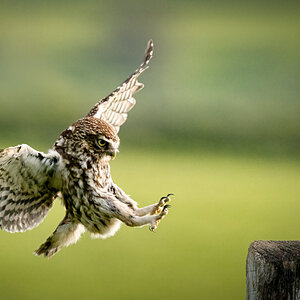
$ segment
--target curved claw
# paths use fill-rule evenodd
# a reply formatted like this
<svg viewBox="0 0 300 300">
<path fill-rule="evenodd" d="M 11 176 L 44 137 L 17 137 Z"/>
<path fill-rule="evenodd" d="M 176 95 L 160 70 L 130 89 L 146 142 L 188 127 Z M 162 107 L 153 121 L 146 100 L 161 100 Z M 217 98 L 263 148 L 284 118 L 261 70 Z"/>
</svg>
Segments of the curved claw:
<svg viewBox="0 0 300 300">
<path fill-rule="evenodd" d="M 154 228 L 155 230 L 154 226 L 149 226 L 149 230 L 154 233 L 155 233 Z"/>
<path fill-rule="evenodd" d="M 163 217 L 168 214 L 168 208 L 171 206 L 169 205 L 165 205 L 162 210 L 160 214 L 161 217 Z"/>
<path fill-rule="evenodd" d="M 164 211 L 171 207 L 171 205 L 167 204 L 163 207 L 163 210 L 161 211 Z"/>
<path fill-rule="evenodd" d="M 168 195 L 161 198 L 160 201 L 165 199 L 168 200 L 169 200 L 170 195 L 171 196 L 175 194 L 169 193 Z"/>
</svg>

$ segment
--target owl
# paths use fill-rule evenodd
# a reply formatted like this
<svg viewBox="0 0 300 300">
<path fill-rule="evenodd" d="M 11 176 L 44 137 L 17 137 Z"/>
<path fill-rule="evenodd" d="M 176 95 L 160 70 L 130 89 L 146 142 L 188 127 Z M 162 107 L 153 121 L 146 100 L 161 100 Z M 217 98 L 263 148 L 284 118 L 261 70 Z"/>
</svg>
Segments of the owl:
<svg viewBox="0 0 300 300">
<path fill-rule="evenodd" d="M 96 104 L 85 117 L 77 121 L 64 131 L 61 134 L 47 154 L 37 151 L 25 144 L 0 150 L 0 229 L 10 232 L 23 232 L 39 225 L 43 220 L 57 198 L 60 198 L 65 210 L 65 216 L 53 233 L 34 253 L 49 258 L 66 246 L 76 243 L 86 230 L 94 237 L 106 238 L 114 235 L 123 223 L 131 227 L 149 225 L 151 231 L 155 230 L 160 222 L 168 213 L 168 204 L 171 194 L 161 198 L 157 203 L 142 208 L 112 181 L 109 162 L 115 158 L 118 151 L 120 141 L 118 135 L 120 127 L 127 119 L 127 113 L 134 107 L 136 100 L 132 97 L 135 93 L 143 88 L 143 84 L 138 82 L 138 78 L 148 67 L 149 62 L 153 54 L 153 43 L 151 39 L 147 46 L 144 59 L 139 68 L 115 90 Z"/>
</svg>

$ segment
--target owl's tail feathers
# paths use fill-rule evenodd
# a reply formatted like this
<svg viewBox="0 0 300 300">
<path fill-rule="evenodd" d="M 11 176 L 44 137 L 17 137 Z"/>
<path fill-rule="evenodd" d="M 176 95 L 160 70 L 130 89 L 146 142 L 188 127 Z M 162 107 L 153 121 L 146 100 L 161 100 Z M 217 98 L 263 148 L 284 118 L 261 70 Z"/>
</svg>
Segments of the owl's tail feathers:
<svg viewBox="0 0 300 300">
<path fill-rule="evenodd" d="M 52 257 L 52 256 L 58 252 L 64 247 L 68 246 L 77 242 L 81 235 L 85 231 L 85 227 L 81 224 L 76 223 L 72 220 L 66 216 L 59 225 L 53 233 L 34 253 L 34 254 L 38 256 L 43 255 L 48 258 Z"/>
</svg>

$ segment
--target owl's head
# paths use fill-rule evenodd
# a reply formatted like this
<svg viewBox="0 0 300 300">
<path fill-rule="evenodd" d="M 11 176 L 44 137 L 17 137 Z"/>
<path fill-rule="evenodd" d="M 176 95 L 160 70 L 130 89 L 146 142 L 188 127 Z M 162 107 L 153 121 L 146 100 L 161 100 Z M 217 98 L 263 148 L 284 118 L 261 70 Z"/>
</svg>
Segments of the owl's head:
<svg viewBox="0 0 300 300">
<path fill-rule="evenodd" d="M 60 137 L 55 144 L 54 148 L 61 154 L 65 154 L 69 157 L 82 161 L 86 160 L 87 158 L 91 158 L 94 160 L 103 160 L 108 161 L 116 156 L 119 146 L 119 138 L 115 129 L 105 121 L 91 117 L 87 117 L 79 120 L 62 133 Z"/>
</svg>

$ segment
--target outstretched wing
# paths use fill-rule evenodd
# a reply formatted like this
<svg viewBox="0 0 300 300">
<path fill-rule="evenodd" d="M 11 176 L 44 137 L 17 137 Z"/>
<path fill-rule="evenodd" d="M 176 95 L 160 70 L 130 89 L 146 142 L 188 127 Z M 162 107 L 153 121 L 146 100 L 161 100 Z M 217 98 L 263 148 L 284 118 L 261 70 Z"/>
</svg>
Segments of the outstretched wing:
<svg viewBox="0 0 300 300">
<path fill-rule="evenodd" d="M 142 72 L 146 70 L 148 67 L 149 62 L 152 57 L 153 53 L 153 42 L 151 39 L 148 43 L 145 53 L 145 57 L 144 60 L 138 69 L 116 89 L 112 93 L 106 97 L 100 100 L 92 109 L 87 116 L 101 119 L 113 126 L 116 130 L 118 132 L 121 125 L 125 122 L 127 118 L 127 114 L 135 105 L 136 101 L 133 97 L 134 93 L 142 89 L 144 86 L 142 83 L 138 82 L 138 78 Z"/>
<path fill-rule="evenodd" d="M 48 211 L 52 206 L 53 202 L 58 191 L 56 187 L 58 179 L 57 170 L 61 162 L 59 154 L 52 150 L 47 154 L 36 151 L 27 145 L 21 145 L 5 149 L 0 149 L 0 227 L 4 230 L 11 232 L 23 231 L 34 228 L 42 222 Z"/>
</svg>

